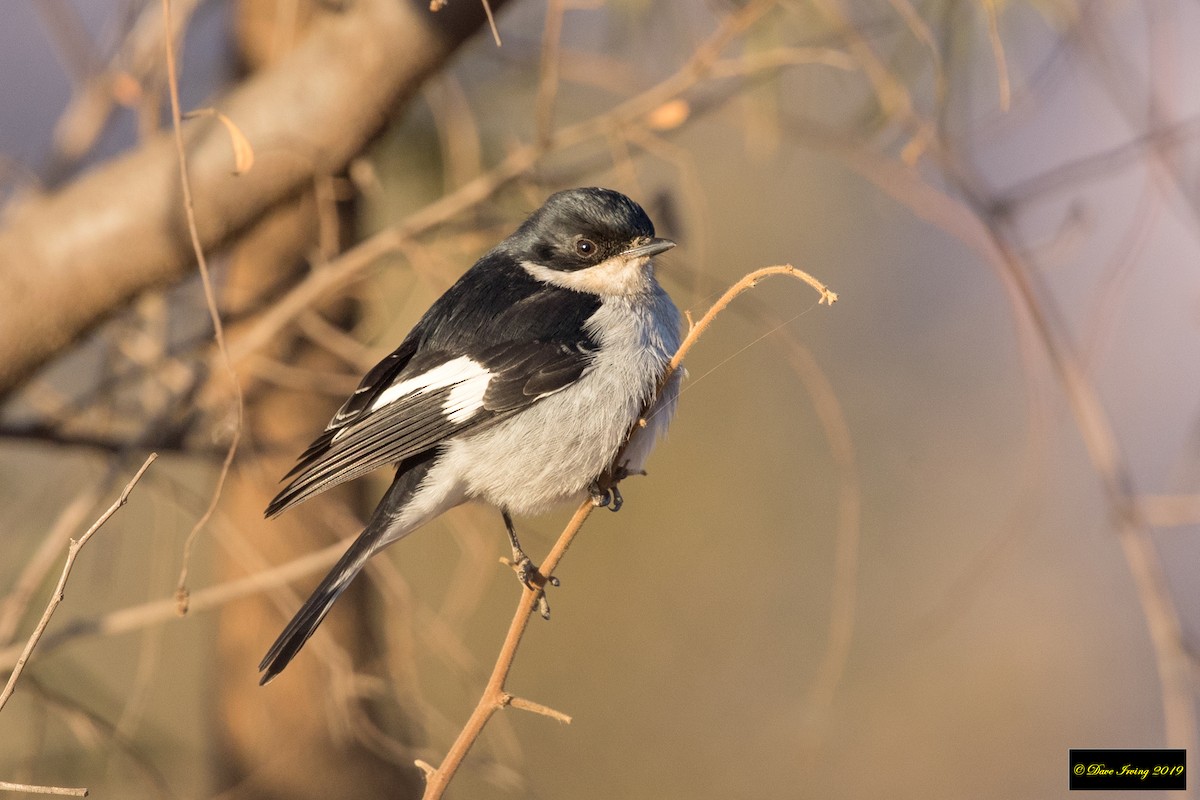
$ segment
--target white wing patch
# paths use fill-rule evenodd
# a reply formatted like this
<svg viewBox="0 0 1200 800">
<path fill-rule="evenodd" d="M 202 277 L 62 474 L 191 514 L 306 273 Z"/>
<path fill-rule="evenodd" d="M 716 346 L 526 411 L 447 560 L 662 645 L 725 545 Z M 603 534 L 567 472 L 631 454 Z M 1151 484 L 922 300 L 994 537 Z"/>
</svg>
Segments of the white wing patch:
<svg viewBox="0 0 1200 800">
<path fill-rule="evenodd" d="M 453 422 L 460 422 L 469 418 L 481 405 L 492 375 L 485 367 L 464 355 L 444 363 L 435 368 L 389 387 L 370 406 L 369 411 L 375 411 L 404 397 L 452 387 L 443 410 Z"/>
<path fill-rule="evenodd" d="M 458 383 L 451 390 L 442 410 L 453 423 L 461 423 L 471 418 L 483 405 L 484 397 L 492 377 L 491 373 L 480 367 L 484 371 Z"/>
</svg>

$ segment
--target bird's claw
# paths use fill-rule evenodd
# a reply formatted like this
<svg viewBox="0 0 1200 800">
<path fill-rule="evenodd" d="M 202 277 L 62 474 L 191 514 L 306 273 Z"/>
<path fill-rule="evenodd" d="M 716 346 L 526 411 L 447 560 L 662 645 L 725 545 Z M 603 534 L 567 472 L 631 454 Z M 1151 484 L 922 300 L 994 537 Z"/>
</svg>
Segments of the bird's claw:
<svg viewBox="0 0 1200 800">
<path fill-rule="evenodd" d="M 545 586 L 548 585 L 556 587 L 560 586 L 560 581 L 555 575 L 543 576 L 527 555 L 521 554 L 514 554 L 514 559 L 511 563 L 519 581 L 528 589 L 537 593 L 537 605 L 540 616 L 546 620 L 550 620 L 550 608 L 545 593 Z"/>
<path fill-rule="evenodd" d="M 593 503 L 596 507 L 607 507 L 610 511 L 615 512 L 619 511 L 623 504 L 623 498 L 619 490 L 615 484 L 609 486 L 605 488 L 601 489 L 598 483 L 593 483 L 589 489 L 589 493 Z"/>
<path fill-rule="evenodd" d="M 521 547 L 510 515 L 506 509 L 502 509 L 501 514 L 509 537 L 512 550 L 512 559 L 509 563 L 516 573 L 519 580 L 525 588 L 537 593 L 537 604 L 539 613 L 545 621 L 550 619 L 550 610 L 544 589 L 547 584 L 556 587 L 560 585 L 559 579 L 553 575 L 543 576 L 537 567 L 525 553 Z"/>
<path fill-rule="evenodd" d="M 537 601 L 539 615 L 546 621 L 550 621 L 550 608 L 544 590 L 539 590 Z"/>
</svg>

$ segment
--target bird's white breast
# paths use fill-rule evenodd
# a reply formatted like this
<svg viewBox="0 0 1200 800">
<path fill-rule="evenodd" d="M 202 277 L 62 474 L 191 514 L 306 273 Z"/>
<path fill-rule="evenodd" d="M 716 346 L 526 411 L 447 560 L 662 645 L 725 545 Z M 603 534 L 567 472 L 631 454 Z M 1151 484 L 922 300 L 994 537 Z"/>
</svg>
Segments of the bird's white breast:
<svg viewBox="0 0 1200 800">
<path fill-rule="evenodd" d="M 590 482 L 606 470 L 655 389 L 665 366 L 679 345 L 679 313 L 668 296 L 656 283 L 650 292 L 639 296 L 607 297 L 587 325 L 600 346 L 592 364 L 574 385 L 542 400 L 526 410 L 483 431 L 450 442 L 437 471 L 456 476 L 468 495 L 519 514 L 538 514 L 565 500 L 582 497 Z M 623 459 L 631 471 L 640 470 L 657 436 L 666 429 L 678 395 L 677 376 L 649 416 L 647 428 L 638 429 Z"/>
</svg>

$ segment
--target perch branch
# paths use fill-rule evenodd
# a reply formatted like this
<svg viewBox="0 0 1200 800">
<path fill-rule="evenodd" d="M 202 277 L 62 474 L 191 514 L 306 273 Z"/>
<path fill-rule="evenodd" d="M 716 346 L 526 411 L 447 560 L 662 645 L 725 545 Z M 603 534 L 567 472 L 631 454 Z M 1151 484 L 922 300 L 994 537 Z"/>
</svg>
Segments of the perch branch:
<svg viewBox="0 0 1200 800">
<path fill-rule="evenodd" d="M 423 762 L 417 763 L 427 777 L 423 800 L 436 800 L 442 797 L 447 787 L 473 745 L 494 714 L 508 704 L 567 722 L 569 717 L 546 707 L 513 697 L 504 688 L 522 639 L 546 581 L 553 573 L 596 505 L 588 498 L 579 506 L 539 568 L 538 589 L 524 589 L 489 679 L 479 701 L 440 765 L 436 769 Z M 763 268 L 749 273 L 727 290 L 689 331 L 672 359 L 656 393 L 646 407 L 651 408 L 666 385 L 667 380 L 679 367 L 683 359 L 719 314 L 723 312 L 736 297 L 752 288 L 765 278 L 776 275 L 788 275 L 808 283 L 820 294 L 819 302 L 831 305 L 837 300 L 837 295 L 807 273 L 788 265 Z"/>
</svg>

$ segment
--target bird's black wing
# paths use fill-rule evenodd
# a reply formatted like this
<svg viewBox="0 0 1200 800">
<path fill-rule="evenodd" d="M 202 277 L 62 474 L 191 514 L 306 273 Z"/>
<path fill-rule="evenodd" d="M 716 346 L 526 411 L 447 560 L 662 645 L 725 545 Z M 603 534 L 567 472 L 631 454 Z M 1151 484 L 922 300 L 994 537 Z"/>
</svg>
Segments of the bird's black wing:
<svg viewBox="0 0 1200 800">
<path fill-rule="evenodd" d="M 271 516 L 333 486 L 426 451 L 451 438 L 496 421 L 571 385 L 587 370 L 597 346 L 585 323 L 598 306 L 573 295 L 566 304 L 559 290 L 537 284 L 505 306 L 501 313 L 473 320 L 471 305 L 460 298 L 447 312 L 444 301 L 456 287 L 434 305 L 401 346 L 373 368 L 331 421 L 325 431 L 306 450 L 285 478 L 291 482 L 271 501 L 265 514 Z M 447 335 L 446 314 L 455 314 L 454 336 Z M 505 290 L 512 293 L 512 278 L 505 283 Z"/>
<path fill-rule="evenodd" d="M 326 430 L 306 451 L 288 477 L 291 481 L 266 509 L 269 517 L 323 490 L 423 452 L 453 437 L 517 412 L 575 382 L 590 365 L 592 350 L 559 342 L 516 342 L 501 344 L 473 358 L 448 354 L 431 354 L 422 360 L 437 362 L 418 372 L 406 369 L 395 376 L 388 389 L 374 393 L 377 405 L 364 405 L 352 421 Z"/>
</svg>

